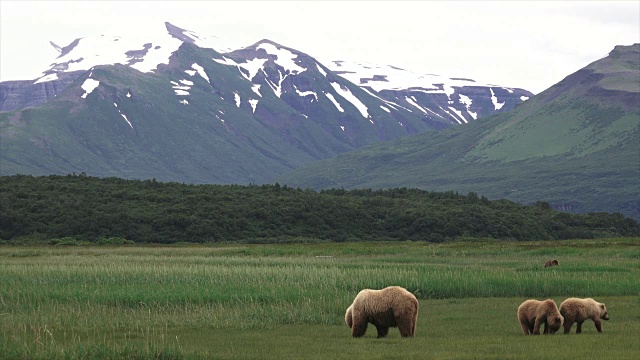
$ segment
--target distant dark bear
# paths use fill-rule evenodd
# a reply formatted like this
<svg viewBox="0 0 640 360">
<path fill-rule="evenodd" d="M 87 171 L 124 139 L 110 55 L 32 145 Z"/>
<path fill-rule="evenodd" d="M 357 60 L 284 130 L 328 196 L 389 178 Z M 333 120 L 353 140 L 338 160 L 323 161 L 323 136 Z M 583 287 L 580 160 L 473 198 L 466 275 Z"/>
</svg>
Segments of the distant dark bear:
<svg viewBox="0 0 640 360">
<path fill-rule="evenodd" d="M 596 329 L 599 333 L 603 333 L 602 322 L 599 320 L 609 320 L 608 312 L 604 303 L 600 303 L 591 298 L 582 299 L 578 298 L 568 298 L 560 304 L 560 313 L 565 317 L 564 330 L 565 334 L 569 333 L 574 322 L 577 323 L 576 335 L 581 333 L 581 325 L 585 320 L 590 319 L 594 321 Z"/>
<path fill-rule="evenodd" d="M 564 320 L 557 306 L 553 300 L 549 299 L 543 301 L 535 300 L 525 300 L 518 308 L 517 313 L 518 319 L 521 325 L 524 335 L 540 335 L 540 326 L 544 324 L 544 329 L 543 334 L 553 334 L 560 329 Z"/>
<path fill-rule="evenodd" d="M 379 339 L 387 336 L 390 327 L 398 327 L 402 337 L 411 337 L 415 335 L 419 304 L 417 299 L 412 293 L 401 287 L 397 286 L 393 286 L 378 290 L 365 289 L 359 292 L 352 303 L 347 309 L 345 315 L 345 322 L 352 330 L 352 337 L 361 337 L 365 335 L 369 323 L 371 323 L 376 327 Z"/>
<path fill-rule="evenodd" d="M 544 266 L 544 268 L 555 266 L 558 266 L 559 264 L 558 260 L 554 259 L 547 261 Z"/>
</svg>

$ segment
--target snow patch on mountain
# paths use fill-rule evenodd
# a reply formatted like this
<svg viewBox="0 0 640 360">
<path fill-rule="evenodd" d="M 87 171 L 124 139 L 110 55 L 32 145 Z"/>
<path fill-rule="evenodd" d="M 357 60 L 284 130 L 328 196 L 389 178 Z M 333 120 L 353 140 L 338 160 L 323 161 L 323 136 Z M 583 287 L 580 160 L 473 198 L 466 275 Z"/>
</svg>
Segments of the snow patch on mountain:
<svg viewBox="0 0 640 360">
<path fill-rule="evenodd" d="M 88 94 L 90 94 L 93 90 L 99 86 L 100 82 L 98 80 L 90 79 L 92 78 L 87 78 L 80 87 L 84 90 L 85 90 L 85 93 L 80 97 L 85 98 L 86 98 Z"/>
<path fill-rule="evenodd" d="M 282 94 L 282 83 L 287 76 L 288 75 L 283 76 L 279 69 L 278 72 L 279 76 L 278 79 L 278 83 L 276 84 L 271 81 L 268 76 L 264 70 L 263 68 L 262 71 L 265 77 L 267 83 L 274 92 L 275 95 L 280 98 Z"/>
<path fill-rule="evenodd" d="M 459 102 L 465 105 L 466 107 L 467 113 L 475 120 L 477 120 L 477 112 L 472 112 L 470 109 L 470 107 L 472 103 L 472 99 L 467 96 L 460 94 L 459 95 Z"/>
<path fill-rule="evenodd" d="M 448 99 L 449 99 L 449 103 L 452 103 L 451 96 L 452 95 L 456 92 L 455 91 L 452 86 L 451 86 L 448 84 L 442 83 L 444 84 L 438 84 L 436 85 L 441 85 L 445 94 L 446 94 Z"/>
<path fill-rule="evenodd" d="M 253 86 L 252 84 L 252 89 L 255 93 L 261 97 L 262 97 L 261 92 L 260 94 L 260 89 L 261 85 L 259 84 L 254 84 Z"/>
<path fill-rule="evenodd" d="M 33 84 L 43 83 L 46 82 L 53 81 L 58 79 L 58 77 L 57 73 L 53 73 L 44 76 L 36 80 Z"/>
<path fill-rule="evenodd" d="M 441 115 L 428 108 L 425 109 L 427 110 L 433 114 L 434 115 L 439 117 L 444 120 L 444 117 Z"/>
<path fill-rule="evenodd" d="M 316 64 L 316 65 L 318 69 L 318 70 L 325 78 L 327 75 L 327 74 L 325 70 L 317 63 Z"/>
<path fill-rule="evenodd" d="M 224 55 L 222 60 L 214 58 L 212 58 L 212 60 L 218 63 L 223 65 L 234 66 L 238 66 L 238 62 L 237 64 L 234 60 L 224 57 Z"/>
<path fill-rule="evenodd" d="M 199 75 L 210 83 L 210 80 L 205 71 L 203 67 L 196 63 L 194 63 L 193 65 L 192 63 L 192 68 L 196 70 Z"/>
<path fill-rule="evenodd" d="M 132 124 L 129 120 L 126 115 L 120 112 L 120 114 L 129 125 L 133 130 L 133 128 Z"/>
<path fill-rule="evenodd" d="M 349 89 L 345 87 L 343 87 L 339 84 L 331 81 L 331 85 L 337 93 L 355 106 L 362 115 L 363 117 L 367 118 L 369 117 L 368 110 L 367 106 L 360 101 L 357 97 L 353 95 Z"/>
<path fill-rule="evenodd" d="M 316 93 L 312 91 L 304 91 L 304 92 L 299 90 L 298 88 L 294 86 L 295 91 L 296 91 L 299 96 L 304 97 L 309 95 L 313 95 L 314 96 L 316 101 L 318 101 L 317 93 Z"/>
<path fill-rule="evenodd" d="M 202 48 L 210 48 L 219 51 L 231 51 L 231 49 L 215 37 L 207 38 L 199 36 L 191 31 L 179 28 L 166 22 L 163 27 L 151 28 L 139 33 L 127 33 L 125 37 L 117 36 L 93 36 L 75 39 L 72 43 L 64 47 L 51 42 L 52 47 L 61 53 L 44 73 L 46 75 L 54 74 L 60 72 L 69 72 L 89 69 L 98 65 L 109 65 L 120 64 L 127 65 L 142 72 L 152 72 L 161 64 L 168 64 L 170 56 L 185 42 L 190 42 Z M 203 68 L 195 63 L 193 69 L 206 79 L 208 78 Z M 53 77 L 44 79 L 40 77 L 39 82 L 55 80 Z M 186 71 L 192 76 L 191 70 Z"/>
<path fill-rule="evenodd" d="M 168 34 L 182 42 L 192 43 L 199 47 L 213 49 L 219 52 L 225 52 L 232 51 L 232 47 L 215 36 L 202 36 L 190 30 L 183 29 L 168 22 L 165 22 L 165 27 Z"/>
<path fill-rule="evenodd" d="M 75 46 L 64 52 L 52 63 L 50 69 L 45 73 L 69 72 L 89 69 L 97 65 L 121 64 L 128 65 L 142 72 L 149 72 L 155 70 L 159 64 L 168 64 L 170 55 L 178 49 L 182 42 L 172 37 L 165 31 L 160 31 L 152 34 L 148 34 L 138 37 L 131 33 L 127 37 L 113 36 L 95 36 L 82 38 L 74 40 Z"/>
<path fill-rule="evenodd" d="M 237 107 L 239 108 L 241 103 L 241 99 L 239 94 L 236 92 L 235 91 L 234 96 L 235 102 Z"/>
<path fill-rule="evenodd" d="M 333 96 L 331 93 L 324 93 L 324 94 L 335 106 L 340 112 L 344 112 L 344 110 Z"/>
<path fill-rule="evenodd" d="M 279 48 L 274 45 L 270 43 L 261 43 L 255 48 L 265 50 L 268 54 L 277 56 L 275 63 L 281 66 L 286 70 L 293 74 L 304 72 L 306 69 L 299 66 L 293 61 L 299 56 L 284 48 Z"/>
<path fill-rule="evenodd" d="M 448 110 L 441 108 L 445 113 L 446 113 L 452 118 L 458 122 L 458 124 L 462 124 L 462 122 L 455 116 L 448 111 Z"/>
<path fill-rule="evenodd" d="M 122 111 L 118 108 L 118 104 L 114 102 L 114 106 L 115 106 L 119 113 L 124 119 L 133 130 L 133 128 L 132 124 L 129 120 L 126 115 L 122 113 Z"/>
<path fill-rule="evenodd" d="M 190 90 L 194 83 L 190 81 L 185 79 L 182 79 L 178 81 L 181 83 L 179 83 L 174 81 L 170 81 L 172 85 L 172 87 L 174 91 L 177 96 L 187 96 L 191 94 L 187 91 Z"/>
<path fill-rule="evenodd" d="M 249 102 L 253 110 L 253 113 L 255 113 L 257 105 L 259 101 L 260 100 L 250 99 Z"/>
<path fill-rule="evenodd" d="M 496 97 L 494 92 L 492 88 L 490 88 L 491 95 L 491 99 L 494 106 L 495 110 L 499 110 L 504 106 L 505 102 L 500 103 L 498 102 L 498 98 Z"/>
<path fill-rule="evenodd" d="M 454 79 L 434 74 L 419 74 L 390 65 L 381 65 L 366 63 L 349 62 L 340 60 L 336 61 L 322 61 L 335 73 L 360 86 L 366 86 L 371 88 L 376 91 L 387 90 L 399 90 L 413 88 L 422 88 L 430 90 L 432 93 L 453 94 L 453 87 L 476 86 L 488 86 L 468 79 L 462 79 L 458 78 Z"/>
<path fill-rule="evenodd" d="M 428 112 L 424 109 L 426 108 L 421 107 L 414 99 L 415 99 L 414 97 L 410 97 L 406 96 L 405 99 L 408 103 L 420 110 L 424 113 L 426 114 Z"/>
<path fill-rule="evenodd" d="M 526 96 L 522 96 L 521 95 L 520 100 L 524 102 L 525 101 L 529 99 L 530 98 Z"/>
<path fill-rule="evenodd" d="M 413 111 L 403 106 L 399 105 L 395 103 L 382 98 L 379 96 L 373 93 L 368 89 L 366 87 L 362 87 L 362 91 L 363 90 L 368 94 L 384 102 L 395 110 L 398 110 L 398 108 L 401 108 L 410 112 L 414 112 Z"/>
<path fill-rule="evenodd" d="M 257 75 L 258 71 L 263 70 L 264 64 L 267 60 L 268 59 L 263 59 L 255 58 L 255 59 L 247 61 L 246 63 L 242 63 L 236 64 L 240 67 L 245 70 L 249 72 L 249 76 L 247 77 L 243 72 L 243 76 L 245 76 L 248 80 L 252 81 L 253 78 Z"/>
<path fill-rule="evenodd" d="M 460 117 L 464 123 L 468 123 L 467 122 L 466 118 L 462 115 L 462 112 L 458 110 L 453 107 L 450 106 L 449 109 L 454 112 L 454 113 Z"/>
</svg>

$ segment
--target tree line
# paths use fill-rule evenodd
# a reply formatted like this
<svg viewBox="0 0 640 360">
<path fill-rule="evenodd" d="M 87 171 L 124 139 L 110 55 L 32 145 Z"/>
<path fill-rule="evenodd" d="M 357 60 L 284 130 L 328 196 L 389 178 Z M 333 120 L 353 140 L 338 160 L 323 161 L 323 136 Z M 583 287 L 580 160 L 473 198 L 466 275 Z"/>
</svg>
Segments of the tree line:
<svg viewBox="0 0 640 360">
<path fill-rule="evenodd" d="M 319 191 L 282 186 L 278 183 L 266 185 L 198 185 L 115 178 L 99 178 L 73 174 L 65 176 L 32 176 L 20 175 L 0 177 L 0 239 L 4 242 L 34 242 L 65 238 L 102 243 L 107 239 L 122 239 L 137 243 L 170 243 L 261 242 L 270 243 L 304 241 L 351 241 L 406 240 L 440 242 L 461 238 L 489 238 L 515 240 L 550 240 L 626 236 L 640 236 L 640 226 L 637 221 L 617 213 L 570 214 L 554 210 L 544 200 L 528 206 L 505 200 L 490 200 L 475 193 L 437 192 L 403 188 L 381 190 L 365 189 L 350 190 L 334 189 Z"/>
</svg>

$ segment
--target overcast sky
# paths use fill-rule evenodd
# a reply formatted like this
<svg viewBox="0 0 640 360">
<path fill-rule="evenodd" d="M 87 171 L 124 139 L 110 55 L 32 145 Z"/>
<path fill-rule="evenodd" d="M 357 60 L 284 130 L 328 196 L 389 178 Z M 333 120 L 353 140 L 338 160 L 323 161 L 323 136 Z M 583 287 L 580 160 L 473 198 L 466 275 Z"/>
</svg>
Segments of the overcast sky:
<svg viewBox="0 0 640 360">
<path fill-rule="evenodd" d="M 1 0 L 0 5 L 0 80 L 35 79 L 58 54 L 49 43 L 50 39 L 63 47 L 78 37 L 104 34 L 125 36 L 129 32 L 162 31 L 164 20 L 203 36 L 216 36 L 236 47 L 248 46 L 264 38 L 301 51 L 322 60 L 346 60 L 393 65 L 417 72 L 475 79 L 480 82 L 522 88 L 538 93 L 592 62 L 607 55 L 616 45 L 629 45 L 640 42 L 640 1 L 471 1 L 282 1 L 195 1 L 66 1 L 23 1 Z"/>
</svg>

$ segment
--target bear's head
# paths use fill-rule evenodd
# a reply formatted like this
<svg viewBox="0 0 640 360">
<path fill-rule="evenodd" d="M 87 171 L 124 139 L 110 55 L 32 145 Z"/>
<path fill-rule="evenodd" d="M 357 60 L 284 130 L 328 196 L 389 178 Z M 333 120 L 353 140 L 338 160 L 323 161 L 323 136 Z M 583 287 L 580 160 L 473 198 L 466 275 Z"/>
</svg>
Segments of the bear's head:
<svg viewBox="0 0 640 360">
<path fill-rule="evenodd" d="M 551 316 L 547 319 L 547 325 L 550 334 L 553 334 L 561 328 L 564 322 L 564 318 L 561 314 L 556 314 Z"/>
<path fill-rule="evenodd" d="M 604 303 L 600 303 L 598 304 L 600 313 L 600 318 L 604 320 L 609 320 L 608 312 Z"/>
</svg>

